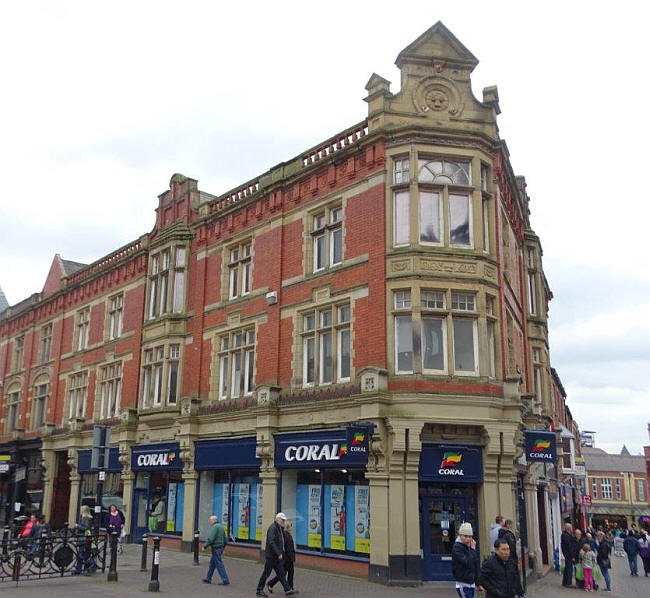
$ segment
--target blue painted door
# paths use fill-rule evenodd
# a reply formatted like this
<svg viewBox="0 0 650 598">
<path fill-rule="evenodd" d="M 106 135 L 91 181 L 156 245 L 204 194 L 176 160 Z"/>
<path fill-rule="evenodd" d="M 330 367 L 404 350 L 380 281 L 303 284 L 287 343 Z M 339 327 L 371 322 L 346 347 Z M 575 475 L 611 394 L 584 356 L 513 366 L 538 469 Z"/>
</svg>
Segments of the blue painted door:
<svg viewBox="0 0 650 598">
<path fill-rule="evenodd" d="M 440 495 L 432 496 L 421 493 L 420 504 L 421 537 L 422 555 L 422 580 L 427 581 L 449 581 L 453 579 L 451 564 L 451 554 L 460 524 L 470 520 L 467 497 L 463 495 Z"/>
</svg>

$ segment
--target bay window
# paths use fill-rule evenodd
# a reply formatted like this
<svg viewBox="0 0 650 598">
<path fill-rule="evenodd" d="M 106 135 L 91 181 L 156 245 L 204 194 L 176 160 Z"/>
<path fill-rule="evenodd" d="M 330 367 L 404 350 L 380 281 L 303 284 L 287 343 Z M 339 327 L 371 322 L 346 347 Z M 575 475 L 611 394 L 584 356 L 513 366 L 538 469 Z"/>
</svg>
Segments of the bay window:
<svg viewBox="0 0 650 598">
<path fill-rule="evenodd" d="M 185 246 L 171 246 L 151 255 L 150 262 L 149 287 L 148 318 L 152 319 L 172 312 L 179 313 L 184 311 L 185 297 L 185 273 L 187 266 L 187 250 Z"/>
</svg>

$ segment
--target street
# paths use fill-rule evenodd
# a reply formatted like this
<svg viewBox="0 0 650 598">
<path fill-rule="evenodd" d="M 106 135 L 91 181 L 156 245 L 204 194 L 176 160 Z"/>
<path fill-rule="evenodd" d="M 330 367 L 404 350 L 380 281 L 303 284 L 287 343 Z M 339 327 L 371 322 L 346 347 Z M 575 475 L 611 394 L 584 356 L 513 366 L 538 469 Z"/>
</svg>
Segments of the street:
<svg viewBox="0 0 650 598">
<path fill-rule="evenodd" d="M 160 568 L 160 594 L 179 596 L 191 594 L 192 598 L 212 598 L 217 595 L 238 598 L 254 596 L 256 583 L 262 569 L 261 565 L 248 560 L 228 557 L 224 559 L 231 581 L 230 587 L 217 586 L 218 577 L 215 573 L 212 586 L 200 582 L 208 565 L 208 557 L 201 555 L 201 567 L 192 566 L 192 554 L 167 551 L 161 551 Z M 50 592 L 57 597 L 81 598 L 89 595 L 110 598 L 129 596 L 147 592 L 150 572 L 139 572 L 140 553 L 137 545 L 128 545 L 121 556 L 118 568 L 119 582 L 107 584 L 105 574 L 96 574 L 92 577 L 67 577 L 48 580 L 22 582 L 17 586 L 8 582 L 0 585 L 3 598 L 40 598 Z M 452 598 L 457 596 L 453 583 L 438 582 L 425 584 L 415 588 L 401 588 L 382 586 L 358 579 L 304 569 L 296 567 L 296 587 L 305 598 L 332 596 L 362 598 L 397 598 L 409 596 L 417 596 L 433 598 Z M 650 594 L 650 578 L 630 576 L 626 558 L 613 557 L 612 584 L 613 590 L 610 595 L 614 598 L 648 598 Z M 543 578 L 529 585 L 528 598 L 562 598 L 579 595 L 576 589 L 561 588 L 561 576 L 557 573 L 551 572 Z M 281 588 L 277 585 L 274 596 L 283 596 Z"/>
</svg>

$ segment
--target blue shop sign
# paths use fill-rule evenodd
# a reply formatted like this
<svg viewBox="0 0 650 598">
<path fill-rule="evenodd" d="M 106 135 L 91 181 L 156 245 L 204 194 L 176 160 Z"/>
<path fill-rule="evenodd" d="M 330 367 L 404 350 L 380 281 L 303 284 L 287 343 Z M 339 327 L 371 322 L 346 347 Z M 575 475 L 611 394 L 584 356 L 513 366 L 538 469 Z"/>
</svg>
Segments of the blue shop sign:
<svg viewBox="0 0 650 598">
<path fill-rule="evenodd" d="M 144 445 L 132 447 L 132 451 L 131 470 L 136 471 L 142 470 L 151 471 L 182 470 L 183 464 L 180 458 L 180 448 L 178 443 L 163 443 L 161 444 Z"/>
<path fill-rule="evenodd" d="M 104 467 L 104 471 L 109 472 L 122 472 L 122 466 L 119 460 L 119 451 L 118 447 L 111 447 L 109 450 L 109 455 L 108 464 Z M 94 470 L 91 469 L 91 450 L 78 450 L 78 472 L 81 474 L 90 473 Z"/>
<path fill-rule="evenodd" d="M 353 467 L 365 467 L 368 459 L 369 445 L 369 428 L 364 426 L 350 426 L 346 429 L 338 429 L 290 434 L 281 434 L 275 435 L 275 467 L 286 469 L 307 469 L 311 468 L 334 469 Z"/>
<path fill-rule="evenodd" d="M 532 462 L 555 463 L 557 458 L 556 440 L 556 436 L 555 432 L 531 430 L 525 431 L 525 453 L 527 462 Z"/>
<path fill-rule="evenodd" d="M 255 436 L 246 438 L 197 441 L 195 445 L 195 467 L 196 471 L 204 470 L 227 469 L 259 469 L 261 461 L 256 455 L 256 448 L 257 442 Z"/>
<path fill-rule="evenodd" d="M 419 468 L 419 480 L 424 481 L 429 481 L 451 483 L 478 483 L 483 481 L 482 456 L 482 446 L 470 446 L 427 444 L 422 444 Z"/>
</svg>

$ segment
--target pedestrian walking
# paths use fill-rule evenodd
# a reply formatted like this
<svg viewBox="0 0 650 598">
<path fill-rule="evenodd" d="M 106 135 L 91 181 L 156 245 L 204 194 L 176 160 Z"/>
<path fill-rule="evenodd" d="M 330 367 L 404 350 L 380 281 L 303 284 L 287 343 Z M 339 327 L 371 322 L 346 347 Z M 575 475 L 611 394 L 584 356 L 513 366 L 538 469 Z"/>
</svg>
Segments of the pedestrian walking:
<svg viewBox="0 0 650 598">
<path fill-rule="evenodd" d="M 299 593 L 294 586 L 294 567 L 296 555 L 294 540 L 292 534 L 293 527 L 292 522 L 287 521 L 283 530 L 285 545 L 285 562 L 284 564 L 287 582 L 289 586 L 295 593 Z M 280 580 L 277 574 L 267 583 L 267 590 L 271 593 L 273 593 L 273 588 Z"/>
<path fill-rule="evenodd" d="M 454 579 L 456 583 L 456 592 L 460 598 L 474 598 L 480 569 L 478 556 L 476 552 L 476 542 L 473 536 L 473 530 L 470 523 L 462 523 L 459 528 L 458 536 L 452 548 L 452 571 Z"/>
<path fill-rule="evenodd" d="M 630 571 L 630 576 L 638 576 L 637 559 L 640 547 L 639 541 L 631 530 L 625 539 L 624 538 L 623 548 L 626 554 L 627 554 Z"/>
<path fill-rule="evenodd" d="M 93 548 L 94 544 L 92 536 L 93 517 L 90 508 L 86 505 L 82 505 L 80 509 L 80 519 L 77 525 L 77 559 L 75 567 L 74 574 L 80 574 L 83 572 L 88 575 L 96 571 L 97 567 L 93 554 Z"/>
<path fill-rule="evenodd" d="M 584 589 L 589 592 L 594 591 L 594 583 L 593 570 L 596 563 L 596 553 L 591 550 L 589 543 L 585 542 L 581 547 L 580 556 L 580 562 L 582 566 L 584 578 Z"/>
<path fill-rule="evenodd" d="M 577 554 L 577 542 L 573 533 L 573 529 L 571 523 L 566 523 L 561 538 L 561 551 L 565 562 L 562 585 L 565 587 L 572 587 L 573 583 L 573 574 L 576 552 Z"/>
<path fill-rule="evenodd" d="M 210 526 L 207 539 L 203 547 L 203 550 L 211 549 L 211 557 L 206 577 L 201 580 L 205 583 L 212 584 L 212 578 L 216 568 L 222 581 L 217 584 L 225 586 L 230 584 L 228 576 L 222 558 L 223 552 L 227 544 L 227 534 L 224 526 L 219 524 L 217 515 L 211 515 L 208 520 Z"/>
<path fill-rule="evenodd" d="M 503 525 L 504 521 L 504 517 L 498 514 L 495 518 L 495 522 L 491 525 L 489 533 L 489 540 L 491 553 L 494 554 L 494 545 L 499 536 L 499 532 Z"/>
<path fill-rule="evenodd" d="M 119 510 L 115 504 L 110 504 L 107 519 L 106 527 L 109 533 L 117 532 L 118 536 L 121 535 L 125 521 L 124 514 Z"/>
<path fill-rule="evenodd" d="M 513 562 L 510 558 L 510 551 L 508 543 L 504 538 L 499 538 L 495 543 L 495 554 L 484 561 L 480 571 L 477 584 L 485 590 L 486 594 L 486 598 L 513 598 L 517 597 L 524 598 L 524 593 L 518 571 L 514 566 Z"/>
<path fill-rule="evenodd" d="M 650 570 L 650 543 L 646 534 L 642 533 L 639 540 L 639 556 L 641 557 L 644 568 L 645 577 L 648 577 Z"/>
<path fill-rule="evenodd" d="M 268 597 L 264 590 L 266 580 L 274 570 L 285 592 L 285 596 L 293 595 L 297 592 L 290 587 L 286 580 L 284 567 L 286 548 L 283 531 L 287 518 L 284 513 L 278 512 L 272 525 L 268 528 L 266 537 L 265 554 L 266 561 L 263 572 L 258 582 L 256 596 Z"/>
<path fill-rule="evenodd" d="M 517 550 L 517 540 L 515 532 L 514 522 L 509 519 L 505 519 L 504 526 L 499 532 L 497 537 L 505 539 L 509 547 L 509 559 L 513 562 L 514 568 L 518 571 L 519 566 Z"/>
<path fill-rule="evenodd" d="M 610 558 L 612 550 L 612 546 L 608 539 L 605 536 L 604 532 L 598 531 L 596 535 L 597 544 L 597 548 L 596 552 L 597 556 L 597 563 L 607 587 L 602 591 L 611 591 L 611 579 L 609 571 L 611 568 L 611 562 Z"/>
</svg>

